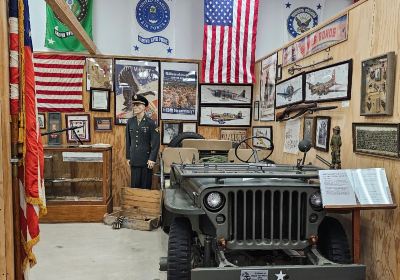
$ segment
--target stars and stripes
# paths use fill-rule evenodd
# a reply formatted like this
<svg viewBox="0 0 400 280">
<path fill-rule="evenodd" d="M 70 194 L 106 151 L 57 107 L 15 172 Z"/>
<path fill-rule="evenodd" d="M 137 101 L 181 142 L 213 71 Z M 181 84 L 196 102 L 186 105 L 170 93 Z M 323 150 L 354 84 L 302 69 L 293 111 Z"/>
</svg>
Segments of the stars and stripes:
<svg viewBox="0 0 400 280">
<path fill-rule="evenodd" d="M 254 70 L 257 24 L 259 0 L 204 0 L 204 30 L 203 53 L 202 81 L 209 83 L 251 83 L 255 81 Z"/>
<path fill-rule="evenodd" d="M 34 54 L 35 77 L 38 108 L 39 112 L 76 112 L 83 111 L 82 94 L 83 73 L 85 61 L 85 57 L 81 56 L 71 55 L 43 54 Z"/>
<path fill-rule="evenodd" d="M 13 131 L 13 135 L 17 135 L 18 143 L 22 145 L 23 154 L 18 169 L 18 179 L 20 199 L 20 217 L 21 240 L 16 240 L 16 242 L 21 241 L 22 266 L 24 273 L 24 279 L 28 279 L 29 275 L 29 268 L 36 263 L 36 259 L 31 248 L 39 241 L 39 217 L 46 212 L 44 192 L 43 167 L 44 165 L 43 148 L 37 116 L 37 110 L 35 92 L 35 87 L 33 66 L 32 45 L 30 33 L 30 26 L 28 0 L 9 0 L 10 48 L 10 108 L 12 119 L 18 123 L 18 131 Z M 17 144 L 13 136 L 13 144 Z"/>
</svg>

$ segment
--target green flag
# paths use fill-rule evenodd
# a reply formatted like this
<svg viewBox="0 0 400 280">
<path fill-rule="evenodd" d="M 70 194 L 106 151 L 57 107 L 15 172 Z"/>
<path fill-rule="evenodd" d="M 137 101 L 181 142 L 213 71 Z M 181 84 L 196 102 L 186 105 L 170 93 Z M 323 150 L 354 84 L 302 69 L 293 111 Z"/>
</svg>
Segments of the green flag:
<svg viewBox="0 0 400 280">
<path fill-rule="evenodd" d="M 52 9 L 47 5 L 46 35 L 45 42 L 45 47 L 56 50 L 69 51 L 85 51 L 86 49 L 80 42 L 73 34 L 68 27 L 63 24 L 54 13 Z M 92 0 L 64 0 L 75 15 L 82 26 L 86 31 L 90 38 L 92 38 Z"/>
</svg>

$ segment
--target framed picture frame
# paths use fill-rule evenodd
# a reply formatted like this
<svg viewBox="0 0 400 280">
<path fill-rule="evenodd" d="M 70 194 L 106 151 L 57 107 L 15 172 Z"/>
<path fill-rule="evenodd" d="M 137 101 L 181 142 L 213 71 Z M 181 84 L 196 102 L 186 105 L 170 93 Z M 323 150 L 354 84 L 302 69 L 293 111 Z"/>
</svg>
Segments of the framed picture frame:
<svg viewBox="0 0 400 280">
<path fill-rule="evenodd" d="M 108 132 L 112 131 L 112 118 L 110 117 L 94 117 L 94 130 L 98 132 Z"/>
<path fill-rule="evenodd" d="M 116 125 L 126 125 L 128 119 L 133 116 L 132 97 L 135 93 L 144 96 L 149 101 L 149 105 L 145 111 L 145 115 L 157 123 L 158 125 L 159 115 L 159 62 L 152 60 L 114 59 L 114 78 L 115 82 L 114 95 L 114 107 L 115 105 L 114 120 Z"/>
<path fill-rule="evenodd" d="M 222 140 L 227 140 L 232 141 L 233 147 L 236 147 L 240 142 L 248 137 L 248 129 L 246 128 L 220 128 L 220 135 L 219 139 Z M 239 148 L 246 148 L 246 144 L 242 143 Z"/>
<path fill-rule="evenodd" d="M 282 79 L 282 64 L 278 64 L 277 66 L 276 79 L 277 81 Z"/>
<path fill-rule="evenodd" d="M 90 142 L 90 114 L 65 114 L 66 123 L 66 127 L 68 128 L 75 127 L 80 127 L 74 130 L 82 142 Z M 67 142 L 69 143 L 78 141 L 75 136 L 73 132 L 74 131 L 68 130 L 67 133 Z"/>
<path fill-rule="evenodd" d="M 194 121 L 198 120 L 198 107 L 199 109 L 198 100 L 198 79 L 199 67 L 198 63 L 176 62 L 161 62 L 161 83 L 160 106 L 160 114 L 162 120 L 171 120 Z"/>
<path fill-rule="evenodd" d="M 182 125 L 182 133 L 185 132 L 190 132 L 197 133 L 197 123 L 195 122 L 185 122 L 181 123 Z"/>
<path fill-rule="evenodd" d="M 49 112 L 48 115 L 48 127 L 49 131 L 61 130 L 61 113 L 57 112 Z M 60 145 L 61 143 L 61 134 L 59 133 L 48 134 L 48 145 Z"/>
<path fill-rule="evenodd" d="M 162 123 L 162 127 L 161 136 L 162 142 L 160 142 L 164 145 L 168 145 L 173 138 L 181 133 L 181 123 L 172 121 L 163 121 Z"/>
<path fill-rule="evenodd" d="M 217 104 L 226 106 L 233 105 L 252 105 L 253 88 L 253 84 L 218 84 L 204 83 L 199 85 L 200 93 L 200 104 L 202 105 L 206 104 L 213 105 Z"/>
<path fill-rule="evenodd" d="M 395 79 L 396 72 L 395 68 L 396 60 L 394 51 L 385 54 L 367 59 L 362 61 L 361 89 L 360 116 L 378 116 L 382 115 L 393 116 L 393 109 L 395 85 L 396 80 Z"/>
<path fill-rule="evenodd" d="M 90 91 L 90 109 L 91 111 L 95 111 L 110 112 L 110 90 L 108 89 L 91 88 Z"/>
<path fill-rule="evenodd" d="M 255 121 L 259 121 L 260 117 L 259 116 L 259 110 L 260 102 L 258 101 L 254 101 L 253 110 L 253 120 Z"/>
<path fill-rule="evenodd" d="M 329 150 L 330 132 L 331 118 L 326 116 L 318 116 L 316 117 L 315 118 L 315 133 L 314 144 L 314 148 L 321 151 L 328 152 Z"/>
<path fill-rule="evenodd" d="M 304 91 L 304 85 L 303 80 L 304 76 L 302 73 L 285 80 L 276 85 L 275 108 L 281 108 L 286 107 L 290 105 L 301 103 L 303 101 Z"/>
<path fill-rule="evenodd" d="M 239 127 L 243 126 L 247 127 L 251 125 L 251 118 L 252 116 L 251 107 L 234 107 L 212 106 L 202 106 L 200 109 L 200 117 L 199 124 L 206 126 L 239 126 Z"/>
<path fill-rule="evenodd" d="M 353 152 L 360 154 L 363 154 L 380 157 L 399 158 L 400 143 L 399 139 L 400 129 L 400 124 L 392 123 L 352 123 Z"/>
<path fill-rule="evenodd" d="M 351 100 L 352 72 L 352 59 L 345 61 L 330 65 L 305 73 L 305 102 L 326 102 L 342 100 Z"/>
<path fill-rule="evenodd" d="M 38 113 L 38 118 L 39 128 L 42 129 L 46 129 L 46 117 L 45 113 Z"/>
<path fill-rule="evenodd" d="M 272 142 L 273 140 L 273 131 L 272 126 L 254 126 L 252 129 L 252 137 L 257 136 L 269 138 Z M 272 147 L 271 148 L 271 143 L 266 140 L 260 138 L 256 139 L 253 138 L 253 144 L 252 142 L 253 147 L 256 147 L 270 150 Z"/>
<path fill-rule="evenodd" d="M 266 58 L 261 61 L 260 82 L 260 104 L 259 117 L 260 121 L 275 121 L 275 108 L 276 86 L 277 63 L 278 57 L 278 53 L 275 53 L 270 56 Z"/>
<path fill-rule="evenodd" d="M 312 145 L 314 146 L 315 138 L 315 134 L 314 136 L 315 130 L 315 118 L 313 117 L 306 116 L 305 118 L 304 116 L 303 127 L 303 139 L 308 140 L 309 140 Z"/>
<path fill-rule="evenodd" d="M 86 60 L 86 88 L 88 92 L 92 88 L 112 90 L 113 86 L 113 58 L 87 57 Z"/>
</svg>

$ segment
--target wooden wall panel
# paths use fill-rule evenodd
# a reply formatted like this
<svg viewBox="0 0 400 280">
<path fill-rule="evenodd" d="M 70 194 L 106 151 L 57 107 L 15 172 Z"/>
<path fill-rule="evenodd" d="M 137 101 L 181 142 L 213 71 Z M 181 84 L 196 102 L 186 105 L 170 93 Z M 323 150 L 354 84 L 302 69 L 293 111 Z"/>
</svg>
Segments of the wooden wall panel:
<svg viewBox="0 0 400 280">
<path fill-rule="evenodd" d="M 342 102 L 334 102 L 324 103 L 324 105 L 337 105 L 339 109 L 317 113 L 313 116 L 328 116 L 332 118 L 331 128 L 337 125 L 341 126 L 342 148 L 342 168 L 358 168 L 381 167 L 385 168 L 394 200 L 399 204 L 400 196 L 400 161 L 362 155 L 354 154 L 352 143 L 352 122 L 377 122 L 400 123 L 400 91 L 399 87 L 400 71 L 399 51 L 400 47 L 400 34 L 397 29 L 400 23 L 399 13 L 400 9 L 400 0 L 387 1 L 377 0 L 367 0 L 349 10 L 349 35 L 348 40 L 331 48 L 329 54 L 335 59 L 328 64 L 331 64 L 353 58 L 352 96 L 348 107 L 342 106 Z M 367 265 L 367 280 L 383 279 L 398 280 L 400 273 L 400 209 L 394 210 L 375 210 L 362 212 L 362 234 L 361 247 L 362 262 Z M 360 115 L 361 60 L 385 53 L 390 51 L 395 51 L 397 56 L 396 84 L 393 117 L 364 117 Z M 285 123 L 267 122 L 253 122 L 253 125 L 272 125 L 275 150 L 271 158 L 277 162 L 284 163 L 293 163 L 302 156 L 283 153 Z M 329 161 L 331 157 L 330 153 L 317 151 L 312 148 L 307 157 L 307 161 L 317 165 L 323 166 L 316 158 L 316 153 Z M 327 52 L 323 51 L 297 63 L 301 65 L 307 65 L 318 61 L 327 56 Z M 257 74 L 257 82 L 254 89 L 255 100 L 259 100 L 259 86 Z M 283 79 L 288 78 L 287 66 L 283 70 Z M 279 63 L 282 63 L 282 53 L 279 49 Z M 256 66 L 257 73 L 260 71 L 260 61 Z M 326 63 L 317 67 L 329 65 Z M 303 128 L 301 124 L 301 137 Z"/>
</svg>

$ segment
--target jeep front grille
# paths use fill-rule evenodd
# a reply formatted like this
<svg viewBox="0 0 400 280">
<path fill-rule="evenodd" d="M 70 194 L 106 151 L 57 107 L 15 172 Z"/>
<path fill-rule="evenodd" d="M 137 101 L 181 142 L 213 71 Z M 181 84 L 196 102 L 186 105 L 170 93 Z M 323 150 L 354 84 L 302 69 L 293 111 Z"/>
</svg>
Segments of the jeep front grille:
<svg viewBox="0 0 400 280">
<path fill-rule="evenodd" d="M 245 245 L 267 245 L 272 248 L 281 248 L 286 245 L 291 248 L 303 248 L 307 242 L 307 220 L 308 198 L 309 194 L 305 191 L 301 192 L 289 189 L 273 190 L 241 190 L 228 192 L 228 208 L 230 240 L 229 244 L 235 247 L 248 247 Z"/>
</svg>

